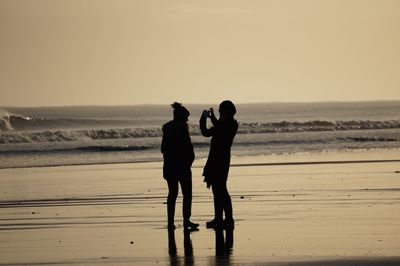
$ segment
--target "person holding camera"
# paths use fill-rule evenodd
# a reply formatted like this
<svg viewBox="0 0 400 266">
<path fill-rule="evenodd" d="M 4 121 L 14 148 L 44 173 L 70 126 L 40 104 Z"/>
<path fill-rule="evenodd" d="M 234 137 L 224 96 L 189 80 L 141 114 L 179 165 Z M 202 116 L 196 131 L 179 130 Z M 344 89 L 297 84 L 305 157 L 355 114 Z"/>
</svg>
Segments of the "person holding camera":
<svg viewBox="0 0 400 266">
<path fill-rule="evenodd" d="M 161 146 L 161 150 L 164 159 L 163 172 L 164 179 L 167 181 L 169 191 L 167 201 L 168 227 L 169 230 L 175 230 L 174 220 L 175 208 L 178 191 L 178 183 L 180 184 L 183 196 L 183 207 L 184 229 L 195 229 L 200 225 L 190 221 L 192 200 L 192 176 L 191 167 L 195 157 L 193 147 L 189 133 L 187 120 L 190 114 L 189 111 L 181 104 L 176 102 L 172 104 L 173 112 L 173 120 L 163 125 L 162 129 L 163 133 Z"/>
<path fill-rule="evenodd" d="M 214 211 L 215 215 L 213 220 L 206 223 L 207 228 L 218 228 L 234 229 L 234 223 L 231 198 L 227 189 L 227 181 L 230 164 L 231 152 L 231 147 L 238 128 L 238 124 L 234 117 L 236 113 L 235 105 L 230 100 L 225 100 L 219 106 L 220 119 L 217 119 L 212 108 L 203 111 L 200 120 L 200 128 L 203 136 L 208 137 L 212 137 L 211 142 L 210 149 L 207 161 L 203 171 L 204 181 L 207 185 L 208 188 L 211 187 L 213 192 L 214 202 Z M 207 128 L 207 118 L 209 118 L 213 127 Z M 223 213 L 225 213 L 225 220 L 223 220 Z"/>
</svg>

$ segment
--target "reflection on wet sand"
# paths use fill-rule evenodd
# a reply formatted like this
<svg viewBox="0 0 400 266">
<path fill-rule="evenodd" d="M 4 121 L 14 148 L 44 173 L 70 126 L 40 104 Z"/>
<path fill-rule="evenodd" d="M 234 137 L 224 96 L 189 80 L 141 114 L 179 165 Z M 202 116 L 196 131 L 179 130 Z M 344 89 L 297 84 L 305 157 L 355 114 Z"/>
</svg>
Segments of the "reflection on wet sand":
<svg viewBox="0 0 400 266">
<path fill-rule="evenodd" d="M 175 236 L 175 231 L 173 229 L 169 229 L 171 230 L 168 230 L 168 247 L 170 258 L 176 257 L 177 253 L 177 250 Z"/>
<path fill-rule="evenodd" d="M 194 264 L 193 247 L 193 246 L 190 235 L 192 231 L 198 231 L 198 229 L 196 230 L 184 230 L 184 247 L 185 261 L 185 265 L 192 265 Z"/>
<path fill-rule="evenodd" d="M 392 162 L 383 163 L 306 165 L 293 167 L 283 166 L 251 166 L 233 167 L 230 183 L 236 216 L 239 223 L 234 232 L 234 252 L 226 252 L 233 241 L 228 231 L 216 232 L 202 227 L 200 231 L 184 235 L 182 224 L 170 236 L 170 256 L 168 249 L 168 232 L 165 225 L 165 184 L 159 180 L 161 164 L 141 164 L 131 165 L 71 167 L 0 170 L 0 265 L 157 265 L 183 265 L 187 264 L 208 265 L 222 264 L 229 265 L 257 264 L 268 265 L 400 265 L 399 250 L 400 190 L 399 165 Z M 200 178 L 194 187 L 195 218 L 203 223 L 211 217 L 212 199 L 209 191 L 205 190 Z M 388 156 L 386 152 L 364 152 L 357 157 L 343 153 L 318 156 L 331 161 L 349 159 L 400 158 L 398 151 Z M 235 158 L 237 163 L 264 163 L 268 158 Z M 314 160 L 312 155 L 301 155 L 295 160 L 304 161 Z M 293 157 L 275 157 L 271 161 L 291 161 Z M 194 168 L 194 175 L 201 176 L 201 168 Z"/>
<path fill-rule="evenodd" d="M 233 249 L 233 231 L 232 229 L 228 230 L 226 230 L 226 234 L 224 238 L 224 230 L 220 229 L 216 229 L 218 230 L 215 230 L 215 263 L 218 264 L 229 265 L 230 263 L 230 256 L 232 255 Z"/>
<path fill-rule="evenodd" d="M 183 241 L 184 247 L 184 265 L 194 265 L 193 246 L 191 239 L 191 232 L 198 231 L 198 229 L 194 229 L 190 230 L 184 230 L 184 237 Z M 182 261 L 177 252 L 177 249 L 175 237 L 175 230 L 171 229 L 172 230 L 168 230 L 168 246 L 170 262 L 170 265 L 181 265 Z"/>
<path fill-rule="evenodd" d="M 191 233 L 198 230 L 184 230 L 183 238 L 184 254 L 184 259 L 178 254 L 175 236 L 175 230 L 168 230 L 168 247 L 170 263 L 171 266 L 180 265 L 194 265 L 195 262 L 193 254 L 193 244 L 191 238 Z M 233 252 L 233 243 L 234 241 L 233 230 L 226 230 L 224 235 L 224 230 L 215 230 L 215 252 L 214 263 L 217 265 L 230 265 L 230 258 Z"/>
</svg>

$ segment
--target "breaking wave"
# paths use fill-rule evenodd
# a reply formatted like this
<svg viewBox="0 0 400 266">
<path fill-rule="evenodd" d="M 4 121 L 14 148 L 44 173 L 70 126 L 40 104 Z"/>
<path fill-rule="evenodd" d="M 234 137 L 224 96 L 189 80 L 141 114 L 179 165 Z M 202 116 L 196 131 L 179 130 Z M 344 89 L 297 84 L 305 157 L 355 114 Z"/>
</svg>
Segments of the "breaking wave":
<svg viewBox="0 0 400 266">
<path fill-rule="evenodd" d="M 115 117 L 105 116 L 108 118 L 101 117 L 101 112 L 96 116 L 85 116 L 85 109 L 80 111 L 84 117 L 70 114 L 66 110 L 66 114 L 59 113 L 57 117 L 53 114 L 46 113 L 38 114 L 31 112 L 10 111 L 0 108 L 0 132 L 29 131 L 36 131 L 43 135 L 48 135 L 48 131 L 56 132 L 55 135 L 69 135 L 65 138 L 71 138 L 71 130 L 76 134 L 78 138 L 86 136 L 95 139 L 103 138 L 101 137 L 109 138 L 108 135 L 113 135 L 117 138 L 134 137 L 157 136 L 161 135 L 160 127 L 151 127 L 147 124 L 138 124 L 135 115 L 120 117 Z M 400 119 L 394 120 L 383 119 L 381 120 L 361 120 L 339 121 L 314 120 L 308 121 L 284 121 L 272 122 L 260 120 L 258 120 L 263 122 L 240 123 L 238 134 L 267 133 L 294 132 L 327 131 L 348 130 L 385 129 L 400 128 Z M 199 130 L 198 125 L 190 125 L 191 134 L 199 134 Z M 69 131 L 69 133 L 60 133 L 60 131 Z M 148 117 L 147 119 L 154 119 L 154 117 Z M 147 127 L 137 128 L 142 125 Z"/>
<path fill-rule="evenodd" d="M 2 110 L 0 110 L 0 131 L 8 131 L 16 129 L 14 128 L 13 124 L 19 124 L 20 122 L 25 123 L 30 123 L 30 122 L 32 119 L 30 117 L 21 115 L 14 115 L 10 114 L 6 111 Z"/>
<path fill-rule="evenodd" d="M 322 131 L 354 130 L 386 129 L 400 128 L 400 120 L 374 121 L 367 120 L 355 121 L 337 121 L 335 122 L 314 120 L 316 121 L 300 122 L 290 122 L 286 121 L 271 123 L 242 123 L 239 129 L 239 133 L 249 134 L 250 133 L 268 133 L 291 132 L 299 132 Z"/>
<path fill-rule="evenodd" d="M 31 132 L 6 132 L 0 134 L 0 144 L 11 143 L 22 143 L 45 142 L 58 142 L 67 141 L 88 140 L 117 139 L 135 138 L 148 137 L 154 137 L 161 136 L 161 128 L 125 128 L 123 129 L 111 129 L 89 130 L 63 130 L 53 131 Z"/>
<path fill-rule="evenodd" d="M 43 150 L 28 149 L 24 150 L 12 150 L 0 151 L 0 154 L 5 155 L 27 154 L 31 154 L 40 153 L 40 154 L 47 153 L 70 153 L 79 152 L 77 153 L 86 152 L 120 152 L 139 151 L 143 151 L 158 148 L 158 145 L 141 146 L 137 146 L 133 145 L 131 146 L 87 146 L 71 148 L 71 147 L 60 148 Z"/>
<path fill-rule="evenodd" d="M 132 121 L 128 120 L 118 120 L 88 119 L 83 119 L 61 118 L 36 118 L 27 116 L 11 114 L 0 115 L 0 131 L 28 131 L 37 130 L 35 131 L 44 130 L 65 129 L 88 128 L 100 128 L 107 127 L 124 126 L 128 126 L 132 124 Z"/>
<path fill-rule="evenodd" d="M 111 128 L 105 129 L 85 129 L 73 130 L 75 129 L 61 130 L 25 131 L 13 130 L 13 121 L 29 121 L 36 124 L 37 120 L 26 117 L 14 117 L 9 124 L 6 120 L 2 120 L 2 131 L 0 134 L 0 144 L 15 143 L 31 143 L 58 142 L 84 140 L 96 140 L 119 139 L 158 137 L 162 136 L 162 127 Z M 334 122 L 324 121 L 294 122 L 289 122 L 285 121 L 274 123 L 241 123 L 239 127 L 238 134 L 282 133 L 299 132 L 328 131 L 361 130 L 391 129 L 400 128 L 400 120 L 391 120 L 387 121 L 338 121 Z M 355 138 L 351 141 L 399 141 L 397 140 L 373 138 L 366 139 L 360 138 Z M 200 130 L 198 125 L 190 125 L 190 131 L 192 136 L 200 135 Z"/>
</svg>

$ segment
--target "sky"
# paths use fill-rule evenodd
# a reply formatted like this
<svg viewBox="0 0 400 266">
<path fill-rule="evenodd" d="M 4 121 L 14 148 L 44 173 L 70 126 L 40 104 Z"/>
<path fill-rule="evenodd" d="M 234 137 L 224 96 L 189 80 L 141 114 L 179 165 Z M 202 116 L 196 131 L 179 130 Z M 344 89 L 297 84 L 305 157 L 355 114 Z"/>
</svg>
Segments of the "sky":
<svg viewBox="0 0 400 266">
<path fill-rule="evenodd" d="M 178 101 L 185 103 L 215 103 L 228 98 L 237 103 L 266 102 L 351 101 L 386 100 L 400 100 L 400 1 L 380 0 L 253 0 L 185 1 L 145 0 L 141 1 L 101 0 L 0 0 L 0 106 L 117 105 L 150 104 L 163 104 Z"/>
</svg>

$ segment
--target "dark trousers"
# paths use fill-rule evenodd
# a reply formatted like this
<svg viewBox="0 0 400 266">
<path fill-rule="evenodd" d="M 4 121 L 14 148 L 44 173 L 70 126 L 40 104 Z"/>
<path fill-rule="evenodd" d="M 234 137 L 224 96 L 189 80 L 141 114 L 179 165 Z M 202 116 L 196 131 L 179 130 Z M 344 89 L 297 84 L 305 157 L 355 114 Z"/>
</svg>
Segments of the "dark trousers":
<svg viewBox="0 0 400 266">
<path fill-rule="evenodd" d="M 167 181 L 169 190 L 167 202 L 168 224 L 174 225 L 175 206 L 179 188 L 178 183 L 180 184 L 183 196 L 183 204 L 182 208 L 184 221 L 189 220 L 191 215 L 192 195 L 192 179 L 191 175 L 189 176 L 185 176 L 181 178 L 177 179 L 168 179 Z"/>
<path fill-rule="evenodd" d="M 212 189 L 214 198 L 214 202 L 215 220 L 219 222 L 223 221 L 223 212 L 225 212 L 225 219 L 229 221 L 233 221 L 233 215 L 231 198 L 227 189 L 227 180 L 218 180 L 218 181 L 212 184 Z"/>
</svg>

